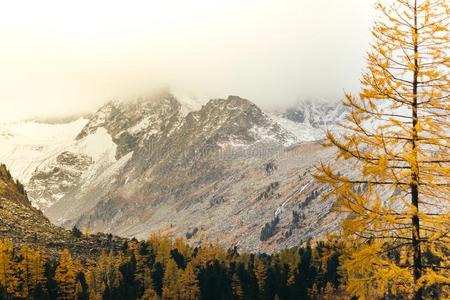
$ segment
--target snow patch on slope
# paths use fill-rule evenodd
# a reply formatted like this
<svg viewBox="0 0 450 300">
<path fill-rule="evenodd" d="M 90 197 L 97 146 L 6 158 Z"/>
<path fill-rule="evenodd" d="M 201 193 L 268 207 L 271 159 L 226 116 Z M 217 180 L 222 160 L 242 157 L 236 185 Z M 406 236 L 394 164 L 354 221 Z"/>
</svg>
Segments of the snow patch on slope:
<svg viewBox="0 0 450 300">
<path fill-rule="evenodd" d="M 272 114 L 268 115 L 282 127 L 282 128 L 291 133 L 296 137 L 298 141 L 306 142 L 319 140 L 325 137 L 325 129 L 314 128 L 311 126 L 301 123 L 297 123 L 285 118 Z"/>
<path fill-rule="evenodd" d="M 104 127 L 99 127 L 89 135 L 82 139 L 77 140 L 73 138 L 71 142 L 63 149 L 63 152 L 56 154 L 41 162 L 33 171 L 28 182 L 24 182 L 30 187 L 29 193 L 30 199 L 34 205 L 43 210 L 45 210 L 64 197 L 66 193 L 78 185 L 81 180 L 85 179 L 90 182 L 98 178 L 102 171 L 116 162 L 115 156 L 117 147 Z"/>
<path fill-rule="evenodd" d="M 99 126 L 95 132 L 89 135 L 85 138 L 78 141 L 70 147 L 69 146 L 69 151 L 76 153 L 84 154 L 89 156 L 95 161 L 106 158 L 111 161 L 111 159 L 115 161 L 114 157 L 116 152 L 117 145 L 113 142 L 112 138 L 105 128 Z"/>
<path fill-rule="evenodd" d="M 87 123 L 88 119 L 79 119 L 79 120 L 64 124 L 47 124 L 35 122 L 12 123 L 0 125 L 0 161 L 7 164 L 13 176 L 24 182 L 28 182 L 34 170 L 38 167 L 45 161 L 59 154 L 73 141 L 76 136 Z"/>
<path fill-rule="evenodd" d="M 254 127 L 250 129 L 250 132 L 254 134 L 257 141 L 273 141 L 277 142 L 280 141 L 280 138 L 274 134 L 273 129 L 276 124 L 272 124 L 272 126 L 270 127 L 262 127 L 254 126 Z M 287 134 L 284 142 L 283 145 L 287 146 L 291 145 L 295 143 L 297 139 L 294 135 L 289 135 Z"/>
</svg>

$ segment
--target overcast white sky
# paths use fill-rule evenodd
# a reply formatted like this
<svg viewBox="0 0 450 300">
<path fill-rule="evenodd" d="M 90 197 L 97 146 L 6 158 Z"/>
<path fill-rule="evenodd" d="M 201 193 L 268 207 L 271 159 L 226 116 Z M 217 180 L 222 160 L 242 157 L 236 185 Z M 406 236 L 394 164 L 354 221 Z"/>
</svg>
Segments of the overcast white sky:
<svg viewBox="0 0 450 300">
<path fill-rule="evenodd" d="M 369 41 L 369 33 L 373 12 L 373 0 L 192 0 L 138 1 L 90 0 L 65 1 L 33 0 L 27 1 L 15 0 L 1 2 L 0 8 L 0 119 L 5 120 L 41 115 L 57 116 L 93 110 L 109 99 L 142 93 L 164 85 L 187 91 L 202 98 L 221 97 L 231 94 L 239 95 L 265 107 L 285 105 L 298 99 L 314 97 L 341 98 L 344 90 L 356 92 Z"/>
</svg>

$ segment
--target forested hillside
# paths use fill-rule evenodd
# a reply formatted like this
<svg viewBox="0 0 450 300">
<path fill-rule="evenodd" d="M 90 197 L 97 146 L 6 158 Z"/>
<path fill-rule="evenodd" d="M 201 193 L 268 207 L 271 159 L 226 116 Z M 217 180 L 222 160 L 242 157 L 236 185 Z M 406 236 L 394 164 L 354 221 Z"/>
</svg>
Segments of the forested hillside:
<svg viewBox="0 0 450 300">
<path fill-rule="evenodd" d="M 190 247 L 181 240 L 173 240 L 155 235 L 147 241 L 139 242 L 135 240 L 124 242 L 120 250 L 102 253 L 99 257 L 82 262 L 71 255 L 68 250 L 62 251 L 58 260 L 47 258 L 45 249 L 33 250 L 27 246 L 16 248 L 9 242 L 0 242 L 0 278 L 1 294 L 4 298 L 25 299 L 29 298 L 38 299 L 307 299 L 311 298 L 336 299 L 341 295 L 341 279 L 337 271 L 339 255 L 331 245 L 323 243 L 285 250 L 271 255 L 261 254 L 239 253 L 234 249 L 226 250 L 213 244 L 209 244 L 195 248 Z"/>
</svg>

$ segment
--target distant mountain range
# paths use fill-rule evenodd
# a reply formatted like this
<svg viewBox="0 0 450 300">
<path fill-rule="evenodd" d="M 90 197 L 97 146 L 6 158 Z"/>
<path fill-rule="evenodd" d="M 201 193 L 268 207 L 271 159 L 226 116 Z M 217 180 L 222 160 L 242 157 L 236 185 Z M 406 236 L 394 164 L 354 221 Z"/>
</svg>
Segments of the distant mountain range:
<svg viewBox="0 0 450 300">
<path fill-rule="evenodd" d="M 233 95 L 223 99 L 214 99 L 202 104 L 193 99 L 167 92 L 128 101 L 110 101 L 91 116 L 67 123 L 49 124 L 32 121 L 0 125 L 0 160 L 10 167 L 14 176 L 24 182 L 33 206 L 40 208 L 52 222 L 65 226 L 89 227 L 93 231 L 111 232 L 122 236 L 144 238 L 154 231 L 184 236 L 193 243 L 217 239 L 226 246 L 236 246 L 249 250 L 269 251 L 294 245 L 310 237 L 317 236 L 335 227 L 339 220 L 331 210 L 332 203 L 318 200 L 324 188 L 312 180 L 311 173 L 315 164 L 322 160 L 331 160 L 332 150 L 321 147 L 318 141 L 323 138 L 325 128 L 333 129 L 336 122 L 344 119 L 345 109 L 337 102 L 317 101 L 305 101 L 283 112 L 265 112 L 249 101 Z"/>
</svg>

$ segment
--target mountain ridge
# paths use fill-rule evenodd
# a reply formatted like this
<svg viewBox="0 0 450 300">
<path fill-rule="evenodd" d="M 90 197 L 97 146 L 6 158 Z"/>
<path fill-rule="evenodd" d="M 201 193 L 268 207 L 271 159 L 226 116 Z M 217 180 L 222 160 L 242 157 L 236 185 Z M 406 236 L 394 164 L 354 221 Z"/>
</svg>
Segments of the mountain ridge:
<svg viewBox="0 0 450 300">
<path fill-rule="evenodd" d="M 63 150 L 39 163 L 26 185 L 34 205 L 41 206 L 52 221 L 68 228 L 75 225 L 129 237 L 145 238 L 153 231 L 168 231 L 174 234 L 191 236 L 191 242 L 196 243 L 206 238 L 212 239 L 220 237 L 227 246 L 239 244 L 247 250 L 264 249 L 268 251 L 295 244 L 322 230 L 320 226 L 330 229 L 335 222 L 316 220 L 321 206 L 325 216 L 330 213 L 330 204 L 324 204 L 317 200 L 301 205 L 322 187 L 305 180 L 295 181 L 301 172 L 309 172 L 314 164 L 330 157 L 330 152 L 317 144 L 323 133 L 320 123 L 314 129 L 310 124 L 294 123 L 310 134 L 302 140 L 302 133 L 293 133 L 270 113 L 266 113 L 250 101 L 232 95 L 224 99 L 213 99 L 202 105 L 187 101 L 190 106 L 182 103 L 172 94 L 162 93 L 153 96 L 127 101 L 110 101 L 88 119 Z M 304 219 L 315 226 L 309 233 L 292 227 L 293 215 L 309 210 Z M 268 236 L 259 236 L 266 224 L 271 224 L 276 214 L 280 219 Z M 248 212 L 265 210 L 262 217 Z M 234 224 L 221 226 L 231 219 L 236 219 Z M 279 114 L 277 118 L 292 122 Z M 273 176 L 277 176 L 277 180 L 267 181 Z M 190 235 L 195 229 L 201 233 Z M 269 177 L 267 169 L 273 168 Z M 240 232 L 239 237 L 231 232 Z M 194 217 L 198 222 L 191 222 Z"/>
</svg>

